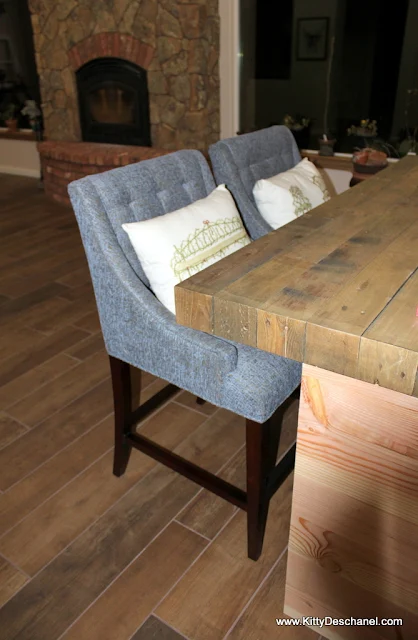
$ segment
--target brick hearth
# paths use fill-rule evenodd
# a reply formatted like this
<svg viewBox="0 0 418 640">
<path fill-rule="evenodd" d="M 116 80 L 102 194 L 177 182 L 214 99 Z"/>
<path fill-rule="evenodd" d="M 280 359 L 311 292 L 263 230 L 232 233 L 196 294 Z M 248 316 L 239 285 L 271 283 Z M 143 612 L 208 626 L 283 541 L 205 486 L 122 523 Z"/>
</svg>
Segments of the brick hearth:
<svg viewBox="0 0 418 640">
<path fill-rule="evenodd" d="M 170 151 L 156 148 L 80 142 L 45 141 L 38 144 L 38 149 L 40 154 L 44 186 L 46 194 L 55 200 L 64 204 L 70 203 L 67 191 L 68 184 L 74 180 L 90 175 L 170 153 Z"/>
</svg>

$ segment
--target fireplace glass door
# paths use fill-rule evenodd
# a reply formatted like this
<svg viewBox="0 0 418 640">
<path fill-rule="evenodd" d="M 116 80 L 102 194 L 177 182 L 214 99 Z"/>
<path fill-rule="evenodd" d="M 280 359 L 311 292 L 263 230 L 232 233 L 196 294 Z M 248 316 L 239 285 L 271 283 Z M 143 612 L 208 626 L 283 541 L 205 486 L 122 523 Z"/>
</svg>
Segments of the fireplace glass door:
<svg viewBox="0 0 418 640">
<path fill-rule="evenodd" d="M 84 65 L 77 72 L 77 82 L 79 101 L 80 118 L 83 140 L 87 141 L 146 146 L 151 146 L 150 135 L 149 103 L 146 71 L 130 62 L 116 58 L 99 58 Z"/>
</svg>

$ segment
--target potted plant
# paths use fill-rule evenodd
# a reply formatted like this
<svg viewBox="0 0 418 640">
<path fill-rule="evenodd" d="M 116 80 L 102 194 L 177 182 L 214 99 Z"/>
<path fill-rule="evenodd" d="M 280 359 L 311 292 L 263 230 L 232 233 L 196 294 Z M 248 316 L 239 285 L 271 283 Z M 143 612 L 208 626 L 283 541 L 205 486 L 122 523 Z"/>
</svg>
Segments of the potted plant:
<svg viewBox="0 0 418 640">
<path fill-rule="evenodd" d="M 362 119 L 359 125 L 351 125 L 347 130 L 347 134 L 350 136 L 357 136 L 365 138 L 373 138 L 377 136 L 377 124 L 376 120 Z"/>
<path fill-rule="evenodd" d="M 21 110 L 21 115 L 28 117 L 30 125 L 33 131 L 37 134 L 41 131 L 41 112 L 34 100 L 25 100 L 25 106 Z"/>
<path fill-rule="evenodd" d="M 17 131 L 18 127 L 17 126 L 17 122 L 18 122 L 16 117 L 17 109 L 16 105 L 14 103 L 10 103 L 4 110 L 1 115 L 1 116 L 5 123 L 7 128 L 11 131 Z"/>
<path fill-rule="evenodd" d="M 305 149 L 309 147 L 310 130 L 311 124 L 311 119 L 307 117 L 297 114 L 293 116 L 286 114 L 283 120 L 283 124 L 291 130 L 297 144 L 300 149 Z"/>
<path fill-rule="evenodd" d="M 326 156 L 334 156 L 334 146 L 336 142 L 335 138 L 329 134 L 328 119 L 331 85 L 332 68 L 335 45 L 335 35 L 331 41 L 331 46 L 326 83 L 326 92 L 323 123 L 324 125 L 323 134 L 319 141 L 319 155 Z"/>
<path fill-rule="evenodd" d="M 370 147 L 356 150 L 353 154 L 352 158 L 354 170 L 354 173 L 365 174 L 374 174 L 385 168 L 388 164 L 387 157 L 388 159 L 388 154 L 382 150 Z"/>
</svg>

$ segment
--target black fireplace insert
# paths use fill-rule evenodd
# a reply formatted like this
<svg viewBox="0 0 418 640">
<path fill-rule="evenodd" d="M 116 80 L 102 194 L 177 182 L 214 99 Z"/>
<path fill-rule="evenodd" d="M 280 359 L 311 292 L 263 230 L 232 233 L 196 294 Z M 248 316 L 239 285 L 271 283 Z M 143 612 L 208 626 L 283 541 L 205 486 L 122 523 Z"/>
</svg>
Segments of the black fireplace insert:
<svg viewBox="0 0 418 640">
<path fill-rule="evenodd" d="M 83 65 L 76 73 L 78 93 L 80 118 L 83 141 L 144 146 L 151 146 L 148 87 L 147 82 L 147 72 L 137 65 L 118 58 L 98 58 Z"/>
</svg>

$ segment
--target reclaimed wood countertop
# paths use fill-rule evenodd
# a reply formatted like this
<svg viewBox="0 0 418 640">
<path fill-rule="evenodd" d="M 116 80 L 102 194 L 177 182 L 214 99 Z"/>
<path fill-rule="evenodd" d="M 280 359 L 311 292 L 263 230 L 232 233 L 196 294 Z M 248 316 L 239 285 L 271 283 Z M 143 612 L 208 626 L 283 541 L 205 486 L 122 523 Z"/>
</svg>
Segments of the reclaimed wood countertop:
<svg viewBox="0 0 418 640">
<path fill-rule="evenodd" d="M 418 157 L 407 157 L 362 184 L 335 197 L 284 227 L 272 232 L 176 286 L 176 317 L 179 324 L 400 392 L 418 397 L 418 208 Z"/>
</svg>

